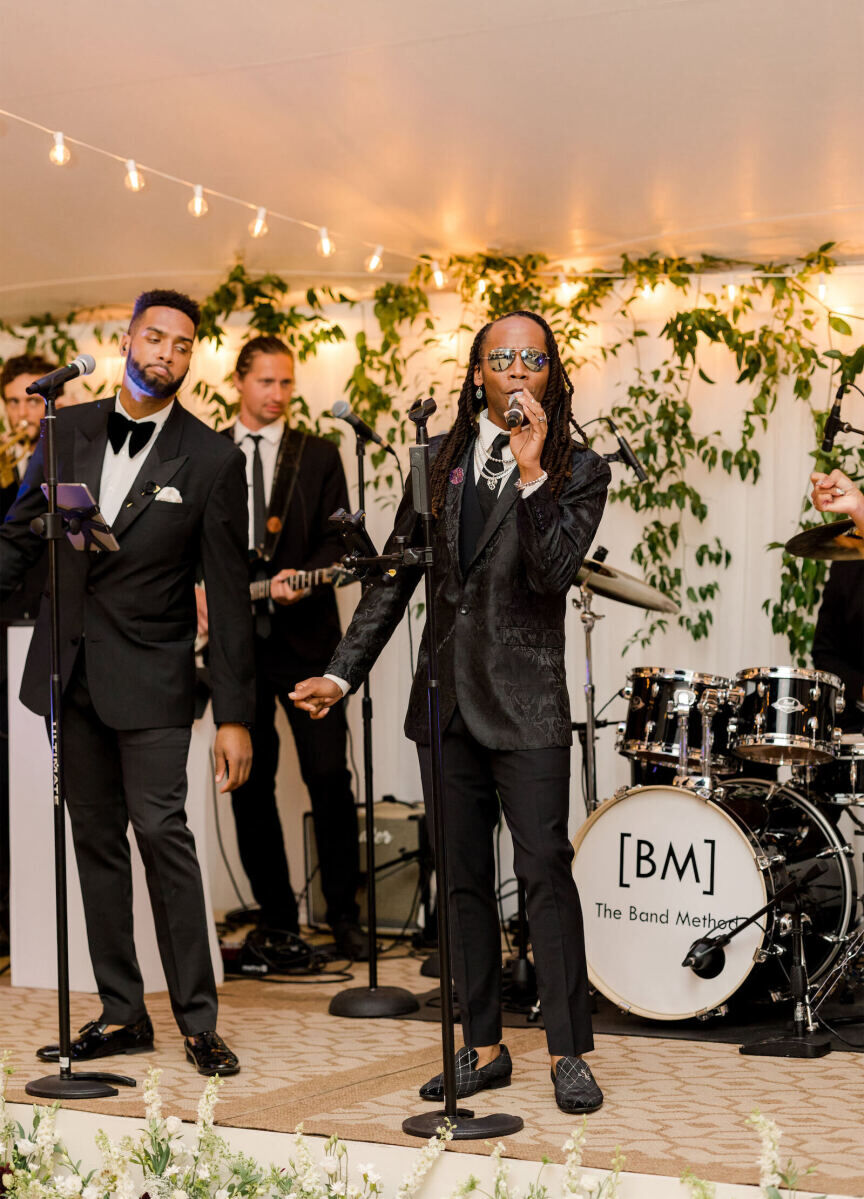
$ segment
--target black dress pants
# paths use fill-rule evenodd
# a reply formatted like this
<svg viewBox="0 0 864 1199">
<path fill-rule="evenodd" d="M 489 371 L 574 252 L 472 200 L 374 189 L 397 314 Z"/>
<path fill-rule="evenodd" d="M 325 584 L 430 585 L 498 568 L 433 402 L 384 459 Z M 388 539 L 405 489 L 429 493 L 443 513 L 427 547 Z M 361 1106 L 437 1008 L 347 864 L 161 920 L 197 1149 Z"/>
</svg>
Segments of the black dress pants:
<svg viewBox="0 0 864 1199">
<path fill-rule="evenodd" d="M 241 861 L 264 921 L 271 928 L 295 932 L 299 931 L 299 909 L 292 888 L 276 796 L 279 738 L 275 726 L 277 697 L 286 713 L 296 746 L 302 777 L 310 796 L 327 922 L 333 927 L 342 920 L 357 921 L 359 913 L 356 897 L 359 881 L 359 855 L 357 814 L 346 762 L 347 732 L 344 704 L 337 704 L 321 721 L 312 721 L 307 713 L 296 709 L 287 695 L 295 684 L 286 685 L 268 677 L 259 648 L 257 678 L 256 721 L 252 731 L 253 761 L 249 781 L 231 795 Z M 297 680 L 310 674 L 309 667 L 298 666 Z"/>
<path fill-rule="evenodd" d="M 209 944 L 203 888 L 194 839 L 185 819 L 186 769 L 191 730 L 187 726 L 126 731 L 109 728 L 100 720 L 90 700 L 82 651 L 63 698 L 63 740 L 66 794 L 83 900 L 90 954 L 102 1004 L 102 1019 L 111 1024 L 126 1025 L 145 1015 L 144 990 L 133 939 L 132 880 L 127 826 L 131 822 L 144 866 L 160 954 L 175 1017 L 182 1034 L 191 1036 L 216 1027 L 217 997 Z"/>
<path fill-rule="evenodd" d="M 501 936 L 495 892 L 494 830 L 502 810 L 513 840 L 515 873 L 525 889 L 538 990 L 550 1054 L 564 1056 L 579 1055 L 593 1048 L 582 916 L 578 893 L 571 871 L 573 851 L 567 836 L 570 764 L 570 747 L 507 751 L 488 749 L 474 739 L 457 709 L 442 737 L 443 770 L 445 789 L 445 827 L 453 953 L 453 976 L 460 1007 L 465 1045 L 493 1045 L 501 1039 Z M 431 764 L 429 746 L 417 745 L 430 824 Z"/>
</svg>

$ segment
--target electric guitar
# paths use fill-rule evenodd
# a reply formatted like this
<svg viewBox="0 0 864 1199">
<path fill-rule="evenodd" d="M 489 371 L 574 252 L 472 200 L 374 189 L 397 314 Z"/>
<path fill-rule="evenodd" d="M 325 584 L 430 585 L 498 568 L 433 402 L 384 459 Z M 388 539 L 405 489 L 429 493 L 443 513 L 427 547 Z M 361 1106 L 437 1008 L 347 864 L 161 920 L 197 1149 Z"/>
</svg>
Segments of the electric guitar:
<svg viewBox="0 0 864 1199">
<path fill-rule="evenodd" d="M 309 571 L 298 571 L 291 578 L 292 590 L 305 590 L 316 586 L 329 584 L 335 587 L 342 587 L 360 580 L 353 571 L 337 565 L 329 567 L 319 568 Z M 268 577 L 252 580 L 249 585 L 250 599 L 252 603 L 270 599 L 272 579 Z M 195 640 L 195 653 L 199 654 L 205 648 L 209 639 L 207 634 L 201 634 Z"/>
</svg>

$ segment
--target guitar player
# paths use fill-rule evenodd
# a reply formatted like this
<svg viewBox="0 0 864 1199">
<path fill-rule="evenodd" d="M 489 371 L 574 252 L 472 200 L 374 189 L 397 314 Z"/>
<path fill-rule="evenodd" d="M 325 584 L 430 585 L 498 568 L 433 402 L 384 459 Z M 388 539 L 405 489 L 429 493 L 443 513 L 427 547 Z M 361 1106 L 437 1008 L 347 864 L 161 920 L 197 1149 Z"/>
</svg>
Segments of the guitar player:
<svg viewBox="0 0 864 1199">
<path fill-rule="evenodd" d="M 236 422 L 224 431 L 245 454 L 249 513 L 250 583 L 270 578 L 270 602 L 261 599 L 254 604 L 257 693 L 256 721 L 252 731 L 253 763 L 248 782 L 231 795 L 240 857 L 261 912 L 260 925 L 273 932 L 299 933 L 298 906 L 292 889 L 275 791 L 279 741 L 275 726 L 277 699 L 287 714 L 297 750 L 301 774 L 310 796 L 328 921 L 340 955 L 360 961 L 367 955 L 366 938 L 359 927 L 356 894 L 359 881 L 358 829 L 356 811 L 346 759 L 347 727 L 341 707 L 332 720 L 311 722 L 286 697 L 299 679 L 322 673 L 342 635 L 333 586 L 321 585 L 301 590 L 291 585 L 294 574 L 330 567 L 344 552 L 340 537 L 328 527 L 328 518 L 336 509 L 348 507 L 347 485 L 337 447 L 331 442 L 290 428 L 287 417 L 294 390 L 295 372 L 292 350 L 275 336 L 260 336 L 245 343 L 238 356 L 233 380 L 240 402 Z M 206 599 L 199 593 L 199 633 L 206 634 Z"/>
</svg>

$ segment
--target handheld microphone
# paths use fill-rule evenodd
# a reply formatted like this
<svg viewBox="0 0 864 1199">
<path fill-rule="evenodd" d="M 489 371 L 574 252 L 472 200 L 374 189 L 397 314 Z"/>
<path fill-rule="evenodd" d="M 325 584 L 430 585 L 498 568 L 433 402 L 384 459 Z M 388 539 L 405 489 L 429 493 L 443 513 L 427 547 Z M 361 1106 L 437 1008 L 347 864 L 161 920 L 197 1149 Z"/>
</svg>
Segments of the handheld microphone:
<svg viewBox="0 0 864 1199">
<path fill-rule="evenodd" d="M 523 424 L 525 419 L 524 409 L 518 399 L 522 394 L 521 390 L 511 394 L 508 407 L 504 414 L 504 418 L 508 428 L 513 429 L 517 428 Z"/>
<path fill-rule="evenodd" d="M 348 403 L 344 400 L 338 400 L 326 414 L 332 418 L 341 419 L 350 424 L 360 438 L 365 441 L 372 441 L 395 456 L 397 456 L 393 447 L 352 411 Z"/>
<path fill-rule="evenodd" d="M 611 418 L 606 418 L 609 426 L 618 441 L 621 457 L 625 464 L 629 466 L 635 473 L 640 482 L 645 482 L 647 479 L 647 475 L 641 463 L 632 448 L 623 436 L 619 432 L 616 425 Z"/>
<path fill-rule="evenodd" d="M 822 452 L 827 454 L 832 451 L 837 433 L 845 430 L 845 423 L 841 419 L 841 402 L 847 386 L 843 383 L 838 389 L 834 403 L 828 415 L 823 433 L 823 439 L 821 445 Z"/>
<path fill-rule="evenodd" d="M 53 371 L 31 383 L 26 389 L 26 393 L 30 395 L 56 390 L 63 386 L 66 382 L 83 375 L 87 375 L 93 372 L 95 368 L 95 360 L 90 354 L 81 354 L 70 363 Z"/>
</svg>

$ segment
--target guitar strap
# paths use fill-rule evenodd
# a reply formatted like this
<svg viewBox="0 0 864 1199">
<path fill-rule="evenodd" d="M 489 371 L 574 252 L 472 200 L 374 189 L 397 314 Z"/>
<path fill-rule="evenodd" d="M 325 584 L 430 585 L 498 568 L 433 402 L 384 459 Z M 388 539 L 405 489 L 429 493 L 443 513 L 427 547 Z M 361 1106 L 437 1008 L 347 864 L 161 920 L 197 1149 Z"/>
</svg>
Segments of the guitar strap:
<svg viewBox="0 0 864 1199">
<path fill-rule="evenodd" d="M 285 523 L 299 475 L 300 466 L 308 434 L 286 427 L 280 444 L 274 471 L 274 478 L 266 525 L 266 533 L 261 558 L 265 562 L 269 562 L 272 558 Z"/>
</svg>

